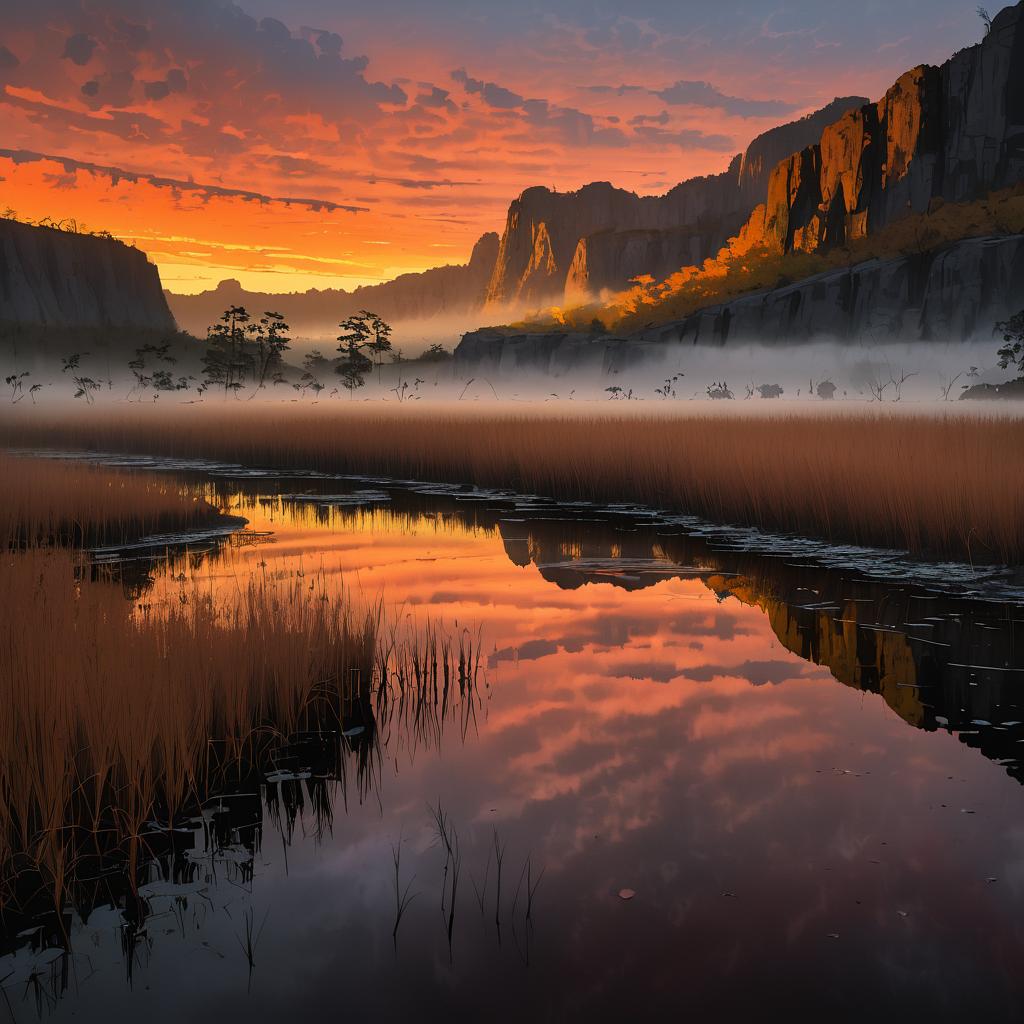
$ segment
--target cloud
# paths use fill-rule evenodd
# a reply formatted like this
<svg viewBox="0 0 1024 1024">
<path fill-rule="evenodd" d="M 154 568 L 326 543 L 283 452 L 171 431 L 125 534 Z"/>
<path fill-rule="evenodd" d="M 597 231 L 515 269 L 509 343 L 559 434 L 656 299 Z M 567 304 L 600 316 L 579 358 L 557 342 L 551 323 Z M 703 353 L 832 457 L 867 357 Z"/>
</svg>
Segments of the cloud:
<svg viewBox="0 0 1024 1024">
<path fill-rule="evenodd" d="M 696 129 L 687 129 L 669 130 L 648 125 L 638 125 L 634 129 L 637 136 L 651 143 L 663 146 L 670 145 L 685 150 L 710 150 L 718 152 L 731 153 L 736 149 L 735 140 L 731 137 L 719 134 L 708 134 Z"/>
<path fill-rule="evenodd" d="M 602 145 L 616 147 L 629 145 L 629 139 L 623 131 L 616 127 L 599 127 L 591 115 L 572 108 L 553 107 L 547 100 L 525 100 L 522 105 L 528 124 L 533 127 L 548 130 L 566 145 L 581 147 L 593 145 Z"/>
<path fill-rule="evenodd" d="M 187 79 L 183 70 L 176 68 L 169 70 L 165 78 L 161 80 L 144 82 L 144 91 L 146 98 L 156 101 L 160 101 L 175 93 L 184 93 L 187 88 Z"/>
<path fill-rule="evenodd" d="M 623 84 L 618 86 L 602 85 L 583 86 L 583 90 L 599 94 L 611 94 L 619 96 L 635 93 L 648 93 L 651 91 L 644 86 Z"/>
<path fill-rule="evenodd" d="M 0 72 L 13 69 L 19 66 L 20 62 L 14 53 L 4 45 L 0 45 Z"/>
<path fill-rule="evenodd" d="M 322 212 L 347 212 L 354 213 L 369 212 L 367 207 L 341 204 L 319 199 L 268 195 L 253 191 L 199 183 L 126 170 L 118 167 L 106 166 L 65 157 L 23 150 L 0 149 L 0 158 L 8 159 L 17 165 L 36 162 L 52 162 L 62 165 L 67 176 L 79 170 L 107 178 L 115 185 L 124 180 L 133 183 L 144 182 L 155 187 L 194 193 L 205 199 L 216 197 L 225 198 L 237 198 L 262 204 L 278 204 L 300 206 Z"/>
<path fill-rule="evenodd" d="M 640 114 L 636 115 L 630 119 L 629 124 L 633 126 L 651 124 L 663 126 L 669 123 L 670 117 L 667 111 L 663 111 L 657 115 L 646 115 Z"/>
<path fill-rule="evenodd" d="M 466 92 L 472 94 L 479 94 L 485 103 L 492 107 L 500 109 L 515 109 L 521 107 L 525 101 L 523 97 L 493 82 L 487 82 L 469 77 L 464 69 L 459 69 L 451 73 L 452 79 L 462 84 Z"/>
<path fill-rule="evenodd" d="M 451 113 L 455 113 L 458 109 L 451 100 L 449 91 L 427 84 L 423 86 L 430 91 L 418 93 L 415 100 L 416 104 L 427 109 L 444 109 Z"/>
<path fill-rule="evenodd" d="M 606 124 L 602 124 L 592 115 L 571 107 L 564 107 L 539 98 L 527 99 L 499 84 L 470 77 L 463 69 L 451 73 L 452 79 L 462 84 L 467 93 L 480 96 L 485 104 L 494 108 L 521 113 L 525 127 L 544 133 L 548 137 L 569 147 L 582 148 L 596 145 L 616 148 L 630 145 L 630 137 L 617 126 L 619 118 L 605 118 Z"/>
<path fill-rule="evenodd" d="M 97 45 L 97 41 L 82 32 L 69 37 L 66 42 L 63 57 L 70 60 L 75 64 L 81 66 L 88 64 Z"/>
<path fill-rule="evenodd" d="M 744 118 L 782 116 L 800 109 L 800 105 L 773 99 L 750 99 L 730 96 L 706 81 L 678 80 L 672 85 L 658 89 L 632 84 L 621 84 L 617 86 L 601 84 L 582 87 L 585 91 L 605 95 L 623 96 L 637 94 L 647 94 L 658 98 L 669 105 L 692 106 L 707 109 L 721 110 L 728 114 Z"/>
<path fill-rule="evenodd" d="M 671 105 L 687 105 L 722 110 L 726 113 L 741 117 L 763 117 L 789 114 L 798 109 L 799 106 L 772 99 L 762 100 L 748 99 L 729 96 L 707 82 L 680 80 L 668 87 L 660 90 L 651 90 L 651 93 Z"/>
</svg>

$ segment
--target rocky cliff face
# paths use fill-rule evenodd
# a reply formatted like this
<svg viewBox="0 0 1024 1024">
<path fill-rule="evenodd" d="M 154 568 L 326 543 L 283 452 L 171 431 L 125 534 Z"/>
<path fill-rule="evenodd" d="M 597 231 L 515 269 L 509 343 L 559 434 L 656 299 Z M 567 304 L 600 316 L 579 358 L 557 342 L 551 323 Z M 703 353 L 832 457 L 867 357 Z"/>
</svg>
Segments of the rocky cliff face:
<svg viewBox="0 0 1024 1024">
<path fill-rule="evenodd" d="M 468 265 L 438 267 L 421 273 L 406 274 L 382 284 L 357 288 L 351 292 L 340 289 L 313 289 L 304 293 L 261 293 L 244 290 L 236 280 L 222 281 L 216 289 L 195 295 L 167 295 L 181 328 L 204 337 L 208 327 L 231 305 L 243 305 L 251 312 L 270 310 L 282 313 L 295 333 L 315 336 L 329 330 L 331 334 L 340 320 L 362 308 L 369 308 L 390 321 L 424 320 L 445 315 L 463 314 L 481 309 L 498 251 L 499 239 L 493 231 L 482 236 L 475 245 Z"/>
<path fill-rule="evenodd" d="M 515 373 L 524 369 L 559 376 L 586 368 L 617 373 L 663 353 L 670 344 L 722 345 L 730 341 L 788 344 L 818 340 L 876 341 L 890 337 L 908 341 L 962 341 L 978 334 L 990 335 L 992 323 L 1018 311 L 1024 291 L 1024 235 L 968 239 L 936 252 L 885 260 L 874 260 L 818 275 L 786 287 L 751 294 L 633 335 L 590 334 L 560 331 L 527 334 L 494 327 L 466 334 L 455 351 L 457 363 L 465 372 Z"/>
<path fill-rule="evenodd" d="M 116 240 L 24 224 L 13 220 L 0 220 L 0 323 L 30 328 L 138 328 L 173 331 L 176 326 L 161 288 L 158 270 L 142 252 Z"/>
<path fill-rule="evenodd" d="M 737 156 L 723 174 L 686 180 L 663 196 L 641 197 L 601 181 L 572 193 L 556 193 L 542 187 L 530 188 L 511 204 L 486 297 L 491 309 L 519 303 L 531 308 L 576 301 L 606 289 L 619 290 L 638 275 L 664 273 L 704 260 L 719 250 L 739 229 L 765 191 L 771 170 L 782 157 L 818 139 L 822 129 L 845 111 L 863 105 L 863 98 L 846 96 L 804 119 L 773 129 L 754 140 L 742 156 Z"/>
<path fill-rule="evenodd" d="M 920 66 L 905 73 L 879 102 L 853 109 L 823 129 L 820 139 L 778 163 L 771 172 L 766 199 L 754 211 L 739 237 L 740 250 L 763 245 L 774 251 L 813 250 L 865 236 L 912 212 L 925 213 L 936 199 L 965 202 L 1024 179 L 1024 4 L 1002 10 L 983 42 L 962 50 L 941 67 Z"/>
</svg>

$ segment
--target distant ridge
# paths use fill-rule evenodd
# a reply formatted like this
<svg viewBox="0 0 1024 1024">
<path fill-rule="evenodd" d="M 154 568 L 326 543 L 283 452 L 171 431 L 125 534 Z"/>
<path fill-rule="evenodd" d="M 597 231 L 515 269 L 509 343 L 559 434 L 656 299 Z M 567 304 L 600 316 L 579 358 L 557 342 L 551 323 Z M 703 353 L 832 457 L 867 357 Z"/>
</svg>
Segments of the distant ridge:
<svg viewBox="0 0 1024 1024">
<path fill-rule="evenodd" d="M 435 268 L 423 272 L 402 275 L 390 281 L 349 291 L 341 289 L 317 289 L 296 293 L 264 293 L 245 290 L 237 280 L 224 280 L 214 289 L 194 295 L 167 294 L 167 298 L 181 327 L 198 336 L 204 336 L 208 327 L 231 305 L 242 305 L 251 311 L 273 310 L 284 314 L 294 333 L 312 335 L 319 334 L 361 308 L 370 308 L 389 321 L 401 322 L 477 312 L 484 304 L 486 288 L 498 250 L 498 234 L 486 233 L 476 242 L 468 264 Z"/>
</svg>

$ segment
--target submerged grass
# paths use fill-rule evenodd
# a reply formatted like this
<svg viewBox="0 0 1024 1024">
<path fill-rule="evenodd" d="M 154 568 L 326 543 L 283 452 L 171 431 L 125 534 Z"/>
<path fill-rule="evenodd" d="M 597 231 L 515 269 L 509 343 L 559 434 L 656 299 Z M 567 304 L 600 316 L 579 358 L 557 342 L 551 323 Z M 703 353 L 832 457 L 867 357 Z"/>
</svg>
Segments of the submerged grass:
<svg viewBox="0 0 1024 1024">
<path fill-rule="evenodd" d="M 501 487 L 565 499 L 636 502 L 692 514 L 714 521 L 978 562 L 1020 563 L 1024 558 L 1024 450 L 1021 419 L 1016 416 L 858 408 L 811 413 L 787 409 L 755 415 L 710 410 L 671 412 L 539 412 L 511 415 L 492 409 L 477 414 L 450 407 L 444 411 L 264 405 L 258 409 L 208 405 L 188 408 L 99 410 L 38 416 L 39 410 L 13 410 L 0 415 L 0 444 L 40 444 L 225 460 L 255 466 L 375 475 Z"/>
</svg>

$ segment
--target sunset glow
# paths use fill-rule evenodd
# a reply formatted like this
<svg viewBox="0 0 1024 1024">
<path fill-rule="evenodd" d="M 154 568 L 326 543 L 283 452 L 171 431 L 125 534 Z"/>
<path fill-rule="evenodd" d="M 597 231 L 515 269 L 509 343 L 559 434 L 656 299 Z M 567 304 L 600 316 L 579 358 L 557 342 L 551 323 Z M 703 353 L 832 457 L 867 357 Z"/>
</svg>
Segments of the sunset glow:
<svg viewBox="0 0 1024 1024">
<path fill-rule="evenodd" d="M 464 261 L 481 232 L 501 229 L 509 201 L 530 184 L 572 190 L 598 177 L 643 194 L 661 194 L 686 177 L 720 171 L 756 134 L 825 104 L 838 92 L 878 95 L 908 65 L 942 60 L 975 29 L 972 9 L 946 1 L 930 6 L 926 24 L 911 4 L 876 17 L 840 11 L 823 24 L 810 2 L 780 10 L 753 0 L 726 14 L 695 4 L 640 3 L 625 13 L 567 2 L 503 7 L 461 3 L 432 7 L 391 0 L 367 10 L 327 0 L 180 3 L 48 0 L 5 12 L 0 34 L 1 203 L 23 219 L 71 219 L 139 245 L 158 265 L 167 289 L 196 292 L 232 276 L 250 288 L 285 291 L 375 283 L 404 272 Z"/>
</svg>

